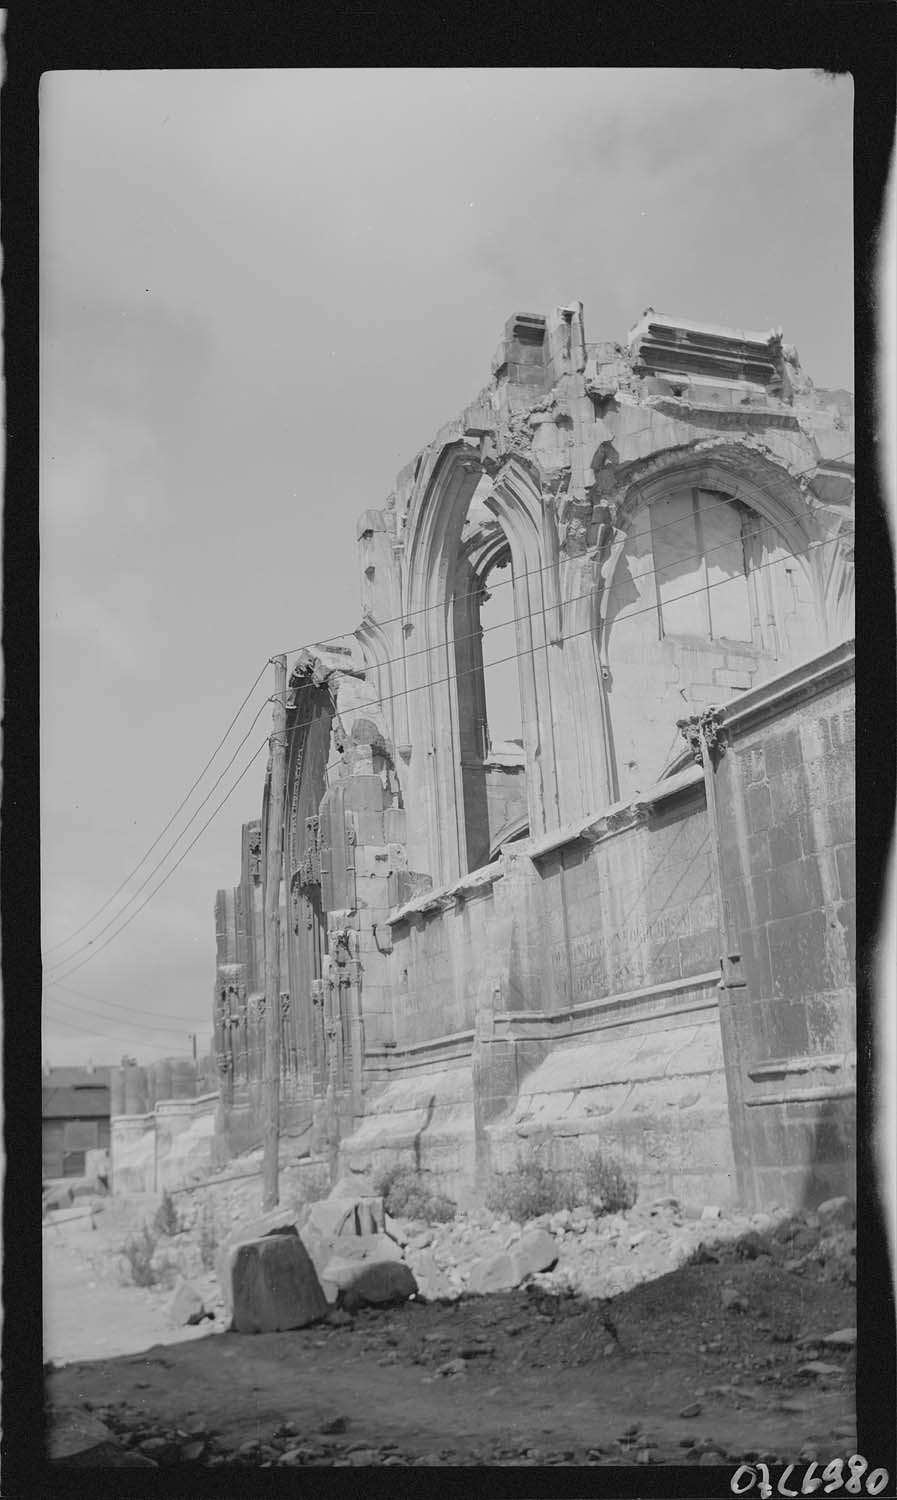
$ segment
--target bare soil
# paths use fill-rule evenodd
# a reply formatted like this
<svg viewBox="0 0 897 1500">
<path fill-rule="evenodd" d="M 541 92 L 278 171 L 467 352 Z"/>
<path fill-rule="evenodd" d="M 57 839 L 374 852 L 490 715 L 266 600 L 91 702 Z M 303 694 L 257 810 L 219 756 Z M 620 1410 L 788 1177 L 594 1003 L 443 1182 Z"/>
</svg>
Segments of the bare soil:
<svg viewBox="0 0 897 1500">
<path fill-rule="evenodd" d="M 102 1419 L 126 1446 L 143 1451 L 160 1464 L 180 1467 L 447 1464 L 725 1464 L 732 1467 L 749 1457 L 793 1463 L 802 1455 L 823 1461 L 855 1451 L 854 1353 L 821 1345 L 824 1334 L 856 1324 L 854 1288 L 845 1274 L 809 1254 L 800 1263 L 764 1253 L 746 1259 L 736 1245 L 717 1246 L 714 1258 L 683 1266 L 608 1299 L 558 1294 L 534 1286 L 500 1294 L 330 1314 L 327 1322 L 303 1330 L 246 1337 L 206 1324 L 177 1333 L 164 1327 L 165 1293 L 143 1293 L 97 1280 L 96 1233 L 88 1230 L 55 1244 L 46 1261 L 49 1313 L 46 1358 L 71 1360 L 78 1331 L 64 1332 L 60 1306 L 80 1322 L 80 1357 L 60 1368 L 48 1367 L 46 1389 L 50 1413 L 86 1408 Z"/>
</svg>

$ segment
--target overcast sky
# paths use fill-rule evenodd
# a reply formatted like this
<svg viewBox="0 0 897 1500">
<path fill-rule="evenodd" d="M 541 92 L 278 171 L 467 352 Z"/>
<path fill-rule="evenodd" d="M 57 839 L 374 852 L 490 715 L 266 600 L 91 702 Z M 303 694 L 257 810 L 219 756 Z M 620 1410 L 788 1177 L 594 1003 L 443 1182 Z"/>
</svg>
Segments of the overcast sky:
<svg viewBox="0 0 897 1500">
<path fill-rule="evenodd" d="M 183 798 L 269 655 L 355 628 L 360 618 L 354 520 L 387 498 L 397 471 L 482 388 L 507 316 L 582 299 L 588 340 L 620 339 L 645 309 L 760 330 L 780 324 L 816 384 L 852 388 L 852 82 L 807 71 L 480 70 L 55 73 L 41 81 L 41 644 L 43 937 L 46 951 L 91 917 L 138 862 Z M 264 753 L 165 887 L 109 946 L 100 932 L 178 834 L 271 691 L 270 668 L 198 793 L 123 894 L 72 942 L 45 954 L 44 1054 L 53 1064 L 187 1053 L 192 1030 L 208 1043 L 215 960 L 214 893 L 238 879 L 241 822 L 260 814 Z M 228 776 L 126 918 L 184 849 L 271 726 L 267 706 Z"/>
</svg>

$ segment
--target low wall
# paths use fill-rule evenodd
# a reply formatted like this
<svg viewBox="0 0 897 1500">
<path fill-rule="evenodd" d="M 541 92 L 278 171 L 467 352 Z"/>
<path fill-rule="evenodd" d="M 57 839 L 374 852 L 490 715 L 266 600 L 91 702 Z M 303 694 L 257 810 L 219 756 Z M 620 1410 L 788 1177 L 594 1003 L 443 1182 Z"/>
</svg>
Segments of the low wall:
<svg viewBox="0 0 897 1500">
<path fill-rule="evenodd" d="M 208 1094 L 196 1099 L 159 1101 L 154 1112 L 148 1114 L 115 1116 L 111 1122 L 112 1191 L 117 1194 L 159 1192 L 183 1186 L 191 1173 L 210 1170 L 214 1165 L 213 1143 L 218 1094 Z"/>
</svg>

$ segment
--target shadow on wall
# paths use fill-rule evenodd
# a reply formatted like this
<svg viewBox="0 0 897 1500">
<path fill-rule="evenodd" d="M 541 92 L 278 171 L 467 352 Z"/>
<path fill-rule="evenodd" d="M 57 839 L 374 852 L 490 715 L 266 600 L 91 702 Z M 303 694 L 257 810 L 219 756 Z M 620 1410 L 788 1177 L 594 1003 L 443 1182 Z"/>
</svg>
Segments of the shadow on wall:
<svg viewBox="0 0 897 1500">
<path fill-rule="evenodd" d="M 806 1166 L 800 1204 L 801 1208 L 812 1209 L 826 1199 L 844 1194 L 856 1200 L 856 1177 L 854 1164 L 856 1160 L 855 1115 L 849 1099 L 822 1101 L 814 1124 L 811 1151 Z"/>
</svg>

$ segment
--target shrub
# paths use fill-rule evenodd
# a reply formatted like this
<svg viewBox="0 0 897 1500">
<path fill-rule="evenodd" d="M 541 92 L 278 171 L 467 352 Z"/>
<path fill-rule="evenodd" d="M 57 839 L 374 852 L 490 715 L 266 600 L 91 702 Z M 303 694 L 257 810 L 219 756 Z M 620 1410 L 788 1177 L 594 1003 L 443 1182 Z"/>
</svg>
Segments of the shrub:
<svg viewBox="0 0 897 1500">
<path fill-rule="evenodd" d="M 160 1205 L 154 1217 L 153 1228 L 158 1235 L 164 1237 L 171 1237 L 179 1233 L 182 1228 L 181 1220 L 170 1193 L 165 1191 Z"/>
<path fill-rule="evenodd" d="M 569 1184 L 548 1169 L 542 1162 L 532 1159 L 521 1162 L 511 1170 L 500 1174 L 494 1179 L 486 1198 L 486 1207 L 492 1212 L 506 1214 L 518 1224 L 572 1205 L 572 1195 Z"/>
<path fill-rule="evenodd" d="M 638 1188 L 618 1161 L 598 1154 L 587 1158 L 574 1173 L 559 1173 L 537 1159 L 524 1160 L 494 1179 L 486 1199 L 486 1207 L 492 1212 L 505 1214 L 518 1223 L 586 1204 L 598 1216 L 624 1211 L 635 1204 Z"/>
<path fill-rule="evenodd" d="M 637 1198 L 637 1183 L 629 1177 L 620 1163 L 614 1159 L 597 1154 L 587 1159 L 582 1169 L 582 1178 L 585 1201 L 597 1216 L 622 1212 L 634 1206 Z"/>
<path fill-rule="evenodd" d="M 451 1222 L 456 1216 L 456 1204 L 444 1195 L 431 1193 L 421 1175 L 413 1167 L 397 1167 L 389 1168 L 375 1181 L 374 1190 L 383 1200 L 385 1210 L 392 1218 L 406 1218 L 420 1222 L 433 1223 Z"/>
<path fill-rule="evenodd" d="M 160 1273 L 153 1261 L 157 1240 L 147 1225 L 143 1227 L 142 1234 L 130 1238 L 121 1248 L 133 1284 L 140 1287 L 150 1287 L 156 1285 L 160 1279 Z"/>
</svg>

